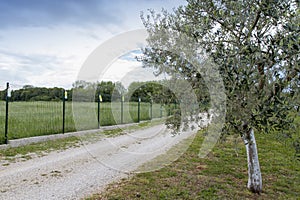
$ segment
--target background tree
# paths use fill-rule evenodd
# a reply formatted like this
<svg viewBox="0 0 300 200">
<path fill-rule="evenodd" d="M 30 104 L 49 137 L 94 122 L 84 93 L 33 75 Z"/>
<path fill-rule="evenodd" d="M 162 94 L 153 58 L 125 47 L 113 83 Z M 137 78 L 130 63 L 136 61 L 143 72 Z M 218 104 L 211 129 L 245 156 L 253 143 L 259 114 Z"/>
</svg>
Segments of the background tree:
<svg viewBox="0 0 300 200">
<path fill-rule="evenodd" d="M 120 100 L 121 96 L 120 90 L 116 89 L 115 91 L 116 84 L 111 81 L 103 81 L 94 83 L 83 81 L 76 81 L 73 85 L 73 90 L 76 90 L 76 100 L 79 101 L 98 101 L 99 99 L 99 95 L 103 96 L 102 97 L 103 102 L 107 102 L 116 101 Z M 124 87 L 121 83 L 117 83 L 118 87 L 122 89 L 124 89 Z M 91 99 L 86 99 L 89 98 L 94 95 L 95 96 Z"/>
<path fill-rule="evenodd" d="M 123 95 L 125 97 L 124 95 L 127 93 L 127 89 L 125 88 L 121 82 L 116 82 L 115 85 L 113 95 L 114 96 L 116 97 L 114 98 L 121 99 Z"/>
<path fill-rule="evenodd" d="M 98 100 L 98 95 L 101 94 L 103 101 L 103 102 L 120 101 L 121 99 L 121 91 L 124 86 L 122 86 L 119 82 L 118 84 L 119 86 L 117 87 L 121 88 L 120 92 L 118 89 L 115 90 L 116 83 L 114 83 L 111 81 L 106 81 L 108 82 L 102 81 L 99 83 L 97 83 L 95 97 L 96 100 Z M 114 99 L 112 98 L 113 96 L 114 98 Z M 114 92 L 114 96 L 113 94 Z"/>
<path fill-rule="evenodd" d="M 169 104 L 177 102 L 178 100 L 172 91 L 166 87 L 169 81 L 170 80 L 160 80 L 162 81 L 158 81 L 138 82 L 133 82 L 129 85 L 128 89 L 127 98 L 131 101 L 138 101 L 139 96 L 144 102 L 149 102 L 153 101 L 155 103 L 165 104 Z"/>
<path fill-rule="evenodd" d="M 4 102 L 5 98 L 5 90 L 1 91 L 0 92 L 0 100 L 3 100 Z"/>
<path fill-rule="evenodd" d="M 56 88 L 58 87 L 52 88 L 39 87 L 29 86 L 23 86 L 23 88 L 17 90 L 13 90 L 12 93 L 11 100 L 14 101 L 59 101 L 62 99 L 63 95 L 63 88 Z M 68 90 L 69 100 L 72 100 L 72 94 L 70 90 Z"/>
<path fill-rule="evenodd" d="M 150 35 L 148 39 L 149 47 L 142 49 L 145 55 L 142 59 L 145 66 L 157 68 L 158 72 L 164 72 L 174 77 L 180 74 L 197 87 L 201 87 L 201 74 L 192 68 L 183 54 L 175 54 L 167 50 L 174 47 L 189 49 L 196 57 L 201 49 L 205 49 L 205 54 L 217 64 L 225 86 L 227 98 L 227 112 L 224 132 L 236 132 L 240 134 L 246 146 L 248 162 L 248 189 L 259 194 L 262 190 L 262 182 L 254 134 L 254 130 L 261 132 L 279 131 L 290 137 L 290 133 L 283 130 L 290 130 L 294 117 L 295 99 L 290 94 L 295 89 L 300 76 L 299 59 L 300 40 L 299 35 L 300 30 L 299 9 L 299 2 L 295 0 L 242 0 L 238 1 L 222 0 L 188 0 L 188 5 L 180 7 L 172 13 L 163 12 L 157 16 L 152 10 L 146 18 L 142 15 L 143 22 Z M 177 42 L 186 34 L 192 41 L 192 45 L 187 44 L 183 46 Z"/>
</svg>

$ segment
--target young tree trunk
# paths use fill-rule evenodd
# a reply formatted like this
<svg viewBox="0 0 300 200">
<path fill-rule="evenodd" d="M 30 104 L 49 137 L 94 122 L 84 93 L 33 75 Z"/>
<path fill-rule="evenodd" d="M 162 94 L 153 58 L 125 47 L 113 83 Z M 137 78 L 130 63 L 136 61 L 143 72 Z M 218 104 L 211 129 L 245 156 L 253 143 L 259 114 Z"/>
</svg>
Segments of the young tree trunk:
<svg viewBox="0 0 300 200">
<path fill-rule="evenodd" d="M 248 169 L 248 183 L 247 185 L 248 189 L 254 193 L 256 193 L 260 194 L 262 190 L 262 180 L 259 162 L 257 149 L 256 142 L 254 134 L 254 131 L 251 127 L 245 134 L 243 138 L 246 148 L 247 155 Z"/>
</svg>

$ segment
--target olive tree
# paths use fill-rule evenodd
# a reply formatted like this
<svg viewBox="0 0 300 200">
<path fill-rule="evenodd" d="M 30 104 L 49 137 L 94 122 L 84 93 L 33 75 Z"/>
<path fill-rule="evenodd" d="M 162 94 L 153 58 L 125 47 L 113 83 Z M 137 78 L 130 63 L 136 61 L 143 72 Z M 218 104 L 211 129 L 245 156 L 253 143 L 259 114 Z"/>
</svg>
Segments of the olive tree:
<svg viewBox="0 0 300 200">
<path fill-rule="evenodd" d="M 260 193 L 262 189 L 262 182 L 254 131 L 263 133 L 288 130 L 293 122 L 292 109 L 294 109 L 294 100 L 291 95 L 295 89 L 295 85 L 300 78 L 299 57 L 300 42 L 299 35 L 300 30 L 299 7 L 299 2 L 295 0 L 240 0 L 236 1 L 226 0 L 187 0 L 187 5 L 181 6 L 170 13 L 163 10 L 159 15 L 152 11 L 147 15 L 142 14 L 141 17 L 146 28 L 149 33 L 148 46 L 142 50 L 144 55 L 141 59 L 146 67 L 153 67 L 157 69 L 158 74 L 164 72 L 172 76 L 178 76 L 178 72 L 195 87 L 201 87 L 201 74 L 197 71 L 190 67 L 191 63 L 185 58 L 185 53 L 167 51 L 173 47 L 187 49 L 196 56 L 201 53 L 214 61 L 217 65 L 225 86 L 226 100 L 226 121 L 223 131 L 229 133 L 237 132 L 241 135 L 246 147 L 248 162 L 248 188 L 255 193 Z M 189 36 L 192 45 L 187 43 L 180 46 L 177 41 L 183 35 Z"/>
</svg>

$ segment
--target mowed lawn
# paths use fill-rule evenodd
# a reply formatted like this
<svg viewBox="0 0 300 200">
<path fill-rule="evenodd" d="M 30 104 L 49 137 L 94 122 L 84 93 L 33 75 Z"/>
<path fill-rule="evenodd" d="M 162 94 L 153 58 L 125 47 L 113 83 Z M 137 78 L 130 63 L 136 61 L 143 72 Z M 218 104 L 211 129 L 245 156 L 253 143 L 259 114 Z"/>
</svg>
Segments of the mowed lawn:
<svg viewBox="0 0 300 200">
<path fill-rule="evenodd" d="M 63 102 L 49 102 L 35 101 L 33 102 L 9 102 L 8 139 L 13 139 L 51 134 L 62 133 L 63 119 Z M 65 115 L 65 132 L 69 132 L 79 130 L 86 130 L 98 128 L 98 103 L 88 102 L 66 102 Z M 119 124 L 121 123 L 121 102 L 115 102 L 111 103 L 107 102 L 102 102 L 100 105 L 100 125 L 103 126 Z M 130 123 L 138 121 L 138 102 L 124 102 L 123 107 L 123 123 Z M 4 143 L 5 121 L 5 102 L 0 101 L 0 143 Z M 140 120 L 149 120 L 151 117 L 151 108 L 150 103 L 141 103 L 140 110 Z M 167 113 L 163 108 L 161 113 L 161 104 L 153 104 L 152 109 L 152 118 L 158 118 Z"/>
<path fill-rule="evenodd" d="M 284 200 L 288 199 L 293 200 L 300 199 L 300 161 L 295 156 L 295 150 L 292 145 L 292 141 L 287 139 L 283 139 L 279 134 L 256 134 L 259 157 L 263 180 L 263 191 L 260 195 L 251 193 L 246 187 L 248 178 L 247 169 L 247 159 L 244 145 L 241 139 L 237 137 L 230 136 L 225 140 L 220 141 L 209 154 L 206 158 L 198 158 L 199 150 L 203 141 L 205 131 L 201 131 L 195 139 L 189 149 L 177 160 L 171 164 L 157 171 L 138 174 L 128 179 L 124 179 L 117 183 L 112 184 L 101 193 L 92 195 L 88 200 L 130 200 L 134 199 L 139 200 L 161 199 L 160 200 L 172 200 L 219 199 L 250 199 L 248 200 L 257 199 L 280 199 Z M 162 160 L 166 155 L 161 156 Z"/>
</svg>

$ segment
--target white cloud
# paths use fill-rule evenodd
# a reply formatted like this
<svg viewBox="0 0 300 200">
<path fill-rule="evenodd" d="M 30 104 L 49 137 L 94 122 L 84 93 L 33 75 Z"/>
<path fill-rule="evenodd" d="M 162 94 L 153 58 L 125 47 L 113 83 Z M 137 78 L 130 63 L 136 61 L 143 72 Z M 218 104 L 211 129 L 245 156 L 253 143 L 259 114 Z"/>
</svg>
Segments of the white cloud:
<svg viewBox="0 0 300 200">
<path fill-rule="evenodd" d="M 115 82 L 120 81 L 118 82 L 123 82 L 125 86 L 127 86 L 127 82 L 130 80 L 126 80 L 125 82 L 124 77 L 129 73 L 130 73 L 135 70 L 142 67 L 141 63 L 136 61 L 120 59 L 118 59 L 107 69 L 103 76 L 103 81 L 106 81 L 111 80 Z M 101 79 L 100 81 L 102 81 Z"/>
<path fill-rule="evenodd" d="M 62 4 L 67 8 L 67 12 L 62 10 L 58 11 L 52 2 L 47 2 L 51 7 L 40 4 L 38 5 L 34 4 L 30 5 L 24 2 L 21 4 L 32 11 L 30 16 L 26 16 L 18 15 L 18 10 L 25 10 L 17 2 L 10 1 L 13 6 L 11 11 L 2 9 L 0 2 L 0 15 L 9 15 L 9 13 L 15 13 L 10 22 L 5 24 L 0 25 L 0 67 L 0 83 L 1 89 L 8 80 L 11 84 L 20 85 L 28 84 L 38 86 L 54 87 L 55 86 L 69 88 L 76 79 L 78 73 L 82 65 L 91 52 L 104 42 L 117 34 L 139 28 L 143 28 L 139 15 L 141 10 L 146 11 L 149 7 L 159 11 L 161 7 L 171 8 L 184 2 L 183 0 L 170 1 L 155 0 L 153 1 L 136 1 L 118 1 L 115 4 L 109 1 L 92 1 L 99 6 L 95 9 L 87 9 L 92 5 L 80 7 L 68 7 L 67 3 Z M 140 81 L 147 80 L 154 77 L 152 71 L 141 68 L 141 64 L 134 60 L 134 56 L 138 56 L 140 54 L 133 51 L 131 59 L 123 57 L 113 63 L 107 72 L 107 80 L 117 81 L 122 80 L 127 86 L 131 80 Z M 46 15 L 40 15 L 42 11 L 47 8 Z M 97 11 L 106 9 L 103 15 Z M 72 12 L 75 8 L 76 15 Z"/>
<path fill-rule="evenodd" d="M 109 66 L 103 76 L 103 79 L 98 81 L 106 81 L 111 80 L 115 82 L 120 81 L 127 89 L 131 82 L 140 81 L 140 82 L 144 81 L 148 81 L 165 79 L 165 76 L 161 75 L 161 76 L 156 77 L 152 68 L 144 68 L 142 67 L 142 63 L 135 60 L 135 56 L 141 56 L 142 54 L 143 53 L 137 51 L 133 51 L 123 56 L 122 56 Z"/>
<path fill-rule="evenodd" d="M 97 39 L 91 37 L 86 33 L 89 31 L 76 27 L 58 27 L 50 29 L 38 27 L 24 28 L 25 27 L 7 30 L 5 40 L 0 42 L 1 47 L 0 52 L 0 84 L 4 86 L 6 81 L 33 85 L 38 86 L 59 86 L 69 88 L 75 80 L 78 72 L 81 66 L 90 53 L 104 40 L 112 36 L 112 34 L 109 29 L 100 30 L 97 28 L 90 30 L 90 33 L 99 34 L 99 38 Z M 16 36 L 21 32 L 23 37 Z M 65 74 L 65 77 L 60 77 L 60 74 Z M 54 85 L 59 83 L 61 85 Z"/>
</svg>

